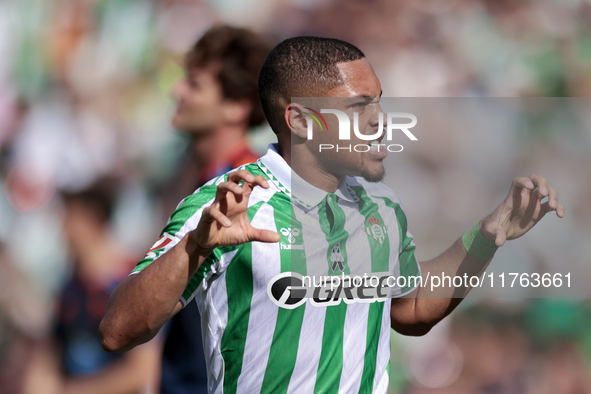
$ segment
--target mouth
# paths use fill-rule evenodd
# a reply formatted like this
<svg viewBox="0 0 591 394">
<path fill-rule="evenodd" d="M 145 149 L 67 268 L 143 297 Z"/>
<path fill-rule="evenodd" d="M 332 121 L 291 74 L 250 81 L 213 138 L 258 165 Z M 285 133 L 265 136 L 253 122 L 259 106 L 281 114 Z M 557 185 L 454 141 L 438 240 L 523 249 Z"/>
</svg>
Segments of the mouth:
<svg viewBox="0 0 591 394">
<path fill-rule="evenodd" d="M 377 139 L 371 141 L 370 145 L 370 149 L 369 152 L 381 153 L 384 152 L 387 154 L 386 148 L 381 142 L 385 136 L 386 130 L 384 129 L 379 138 L 375 138 Z"/>
</svg>

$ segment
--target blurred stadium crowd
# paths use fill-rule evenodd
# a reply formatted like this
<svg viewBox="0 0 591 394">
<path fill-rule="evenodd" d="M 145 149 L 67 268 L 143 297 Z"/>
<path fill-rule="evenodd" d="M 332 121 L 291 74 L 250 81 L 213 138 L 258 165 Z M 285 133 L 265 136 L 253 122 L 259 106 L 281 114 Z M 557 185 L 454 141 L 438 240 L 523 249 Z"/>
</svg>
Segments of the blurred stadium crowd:
<svg viewBox="0 0 591 394">
<path fill-rule="evenodd" d="M 187 159 L 187 141 L 169 126 L 174 103 L 169 94 L 174 83 L 183 76 L 182 53 L 212 25 L 222 22 L 250 28 L 278 40 L 297 35 L 329 36 L 349 41 L 364 51 L 381 80 L 385 97 L 585 97 L 591 95 L 591 2 L 584 0 L 403 0 L 5 0 L 0 3 L 0 187 L 0 363 L 0 393 L 22 393 L 52 384 L 46 372 L 30 372 L 39 346 L 47 346 L 47 353 L 62 360 L 62 374 L 69 361 L 104 358 L 98 342 L 82 341 L 73 355 L 46 344 L 46 338 L 65 336 L 60 324 L 74 317 L 58 314 L 58 300 L 74 270 L 82 271 L 88 285 L 109 283 L 126 275 L 154 241 L 180 197 L 172 186 Z M 503 301 L 470 301 L 426 338 L 406 339 L 393 334 L 391 390 L 395 393 L 591 393 L 591 331 L 591 309 L 586 301 L 539 299 Z M 590 264 L 591 137 L 589 122 L 585 127 L 546 132 L 536 127 L 516 138 L 501 133 L 490 142 L 498 151 L 494 181 L 506 191 L 515 172 L 535 170 L 568 190 L 566 225 L 560 226 L 574 242 L 571 257 Z M 477 216 L 462 222 L 454 212 L 464 209 L 464 199 L 449 190 L 478 188 L 487 181 L 467 184 L 464 168 L 483 166 L 479 154 L 468 155 L 458 162 L 461 148 L 442 137 L 424 150 L 405 157 L 406 175 L 391 174 L 401 186 L 395 189 L 406 204 L 410 225 L 419 246 L 428 244 L 420 258 L 431 257 L 472 225 Z M 537 256 L 535 245 L 523 243 L 517 254 L 534 262 L 566 258 L 559 248 L 554 255 Z M 264 127 L 251 133 L 252 146 L 263 153 L 274 134 Z M 106 296 L 98 290 L 96 297 L 81 301 L 72 298 L 66 310 L 76 309 L 75 302 L 86 302 L 86 308 L 105 308 Z M 495 206 L 473 203 L 467 210 L 484 214 Z M 553 234 L 551 225 L 540 239 L 552 246 Z M 88 213 L 89 208 L 105 212 L 99 219 Z M 497 203 L 505 196 L 493 195 Z"/>
</svg>

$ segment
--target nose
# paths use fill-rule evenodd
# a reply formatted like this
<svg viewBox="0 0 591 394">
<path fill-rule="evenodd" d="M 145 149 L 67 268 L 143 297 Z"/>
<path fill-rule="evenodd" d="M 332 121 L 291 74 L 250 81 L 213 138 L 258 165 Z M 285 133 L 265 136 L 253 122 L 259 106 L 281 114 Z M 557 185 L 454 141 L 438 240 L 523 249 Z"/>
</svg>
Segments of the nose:
<svg viewBox="0 0 591 394">
<path fill-rule="evenodd" d="M 186 81 L 187 80 L 183 79 L 176 83 L 170 93 L 170 96 L 176 101 L 180 101 L 186 86 Z"/>
<path fill-rule="evenodd" d="M 385 123 L 385 116 L 379 103 L 376 104 L 374 108 L 374 113 L 371 117 L 369 123 L 371 127 L 378 127 L 380 123 L 380 118 L 382 118 L 382 120 L 381 124 L 384 125 Z"/>
</svg>

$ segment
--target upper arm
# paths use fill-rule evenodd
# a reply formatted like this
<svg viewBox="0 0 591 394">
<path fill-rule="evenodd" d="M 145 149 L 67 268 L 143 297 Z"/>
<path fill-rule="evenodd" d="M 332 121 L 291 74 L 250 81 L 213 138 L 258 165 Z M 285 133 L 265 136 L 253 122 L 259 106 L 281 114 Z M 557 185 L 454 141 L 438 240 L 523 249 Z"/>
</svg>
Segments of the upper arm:
<svg viewBox="0 0 591 394">
<path fill-rule="evenodd" d="M 422 336 L 429 332 L 433 325 L 429 323 L 424 323 L 420 321 L 417 312 L 417 304 L 420 299 L 418 297 L 418 287 L 411 292 L 411 293 L 404 297 L 398 298 L 393 298 L 391 302 L 391 308 L 390 312 L 391 322 L 391 328 L 402 335 L 415 336 Z"/>
</svg>

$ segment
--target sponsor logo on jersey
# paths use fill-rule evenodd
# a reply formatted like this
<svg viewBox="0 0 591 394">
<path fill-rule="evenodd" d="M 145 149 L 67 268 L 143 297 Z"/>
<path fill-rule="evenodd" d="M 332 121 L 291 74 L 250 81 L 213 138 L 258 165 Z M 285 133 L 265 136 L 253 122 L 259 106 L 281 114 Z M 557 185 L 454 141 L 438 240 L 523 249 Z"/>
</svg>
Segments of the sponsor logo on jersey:
<svg viewBox="0 0 591 394">
<path fill-rule="evenodd" d="M 300 234 L 300 230 L 296 228 L 292 229 L 293 228 L 281 228 L 280 232 L 285 236 L 287 237 L 289 242 L 293 244 L 294 243 L 296 242 L 296 237 Z"/>
<path fill-rule="evenodd" d="M 280 231 L 283 236 L 287 238 L 288 243 L 281 243 L 280 248 L 284 250 L 304 250 L 304 246 L 302 242 L 302 244 L 295 244 L 297 238 L 300 234 L 300 230 L 296 228 L 281 228 Z"/>
<path fill-rule="evenodd" d="M 269 283 L 267 287 L 267 292 L 270 299 L 278 306 L 285 309 L 295 309 L 306 302 L 307 289 L 303 285 L 302 275 L 291 272 L 285 272 L 274 277 Z"/>
<path fill-rule="evenodd" d="M 366 225 L 361 227 L 368 235 L 372 237 L 382 245 L 384 241 L 387 232 L 387 228 L 385 225 L 381 225 L 381 221 L 372 214 L 366 219 Z"/>
<path fill-rule="evenodd" d="M 390 279 L 395 279 L 386 272 L 382 273 L 375 273 L 371 278 L 366 275 L 352 277 L 343 273 L 336 275 L 316 277 L 303 276 L 296 272 L 284 272 L 273 277 L 267 287 L 267 292 L 271 301 L 280 308 L 289 309 L 294 309 L 302 305 L 309 299 L 312 306 L 319 307 L 338 305 L 344 300 L 346 304 L 359 303 L 370 303 L 378 301 L 385 301 L 390 295 L 390 290 L 396 283 Z"/>
</svg>

